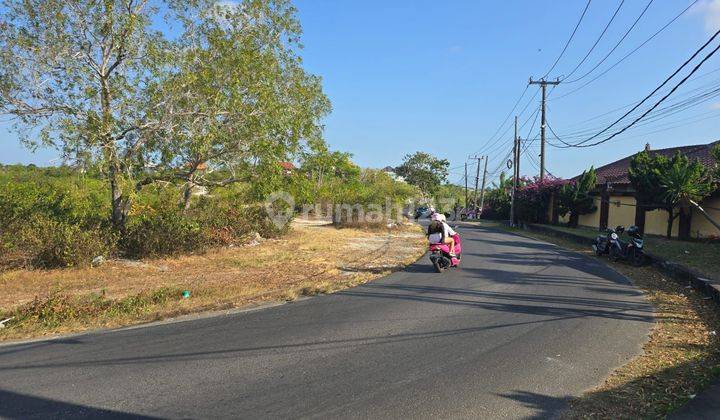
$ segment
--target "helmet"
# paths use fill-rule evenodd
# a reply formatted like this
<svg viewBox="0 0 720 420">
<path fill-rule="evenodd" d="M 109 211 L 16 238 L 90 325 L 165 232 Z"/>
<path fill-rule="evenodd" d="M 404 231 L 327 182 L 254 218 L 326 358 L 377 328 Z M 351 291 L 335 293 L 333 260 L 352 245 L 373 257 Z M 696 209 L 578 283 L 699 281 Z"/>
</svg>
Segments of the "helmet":
<svg viewBox="0 0 720 420">
<path fill-rule="evenodd" d="M 438 212 L 431 214 L 431 220 L 443 222 L 447 220 L 446 219 L 445 216 L 441 213 L 436 213 Z"/>
<path fill-rule="evenodd" d="M 628 228 L 626 231 L 627 234 L 631 236 L 635 236 L 639 235 L 639 229 L 638 227 L 633 225 L 633 226 L 628 227 Z"/>
</svg>

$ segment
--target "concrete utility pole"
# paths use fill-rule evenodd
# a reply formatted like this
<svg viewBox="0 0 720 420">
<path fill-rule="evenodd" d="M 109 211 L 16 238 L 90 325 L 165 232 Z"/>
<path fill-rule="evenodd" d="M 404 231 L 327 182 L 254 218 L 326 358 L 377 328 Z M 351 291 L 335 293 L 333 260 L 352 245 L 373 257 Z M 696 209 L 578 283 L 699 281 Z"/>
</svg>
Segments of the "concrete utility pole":
<svg viewBox="0 0 720 420">
<path fill-rule="evenodd" d="M 466 160 L 465 165 L 465 174 L 464 178 L 465 182 L 465 209 L 469 208 L 468 207 L 468 165 Z"/>
<path fill-rule="evenodd" d="M 533 81 L 530 77 L 529 84 L 531 85 L 536 84 L 541 86 L 542 95 L 541 108 L 541 143 L 540 166 L 540 180 L 544 180 L 545 170 L 545 148 L 546 136 L 545 132 L 546 128 L 546 89 L 547 85 L 557 85 L 560 83 L 559 79 L 552 81 L 547 81 L 543 78 L 537 81 Z"/>
<path fill-rule="evenodd" d="M 470 159 L 472 159 L 476 160 L 477 164 L 476 171 L 475 184 L 473 200 L 473 208 L 477 213 L 478 205 L 478 190 L 480 166 L 480 162 L 483 158 L 482 156 L 480 157 L 475 156 Z"/>
<path fill-rule="evenodd" d="M 480 211 L 481 213 L 483 208 L 484 202 L 484 196 L 486 181 L 487 172 L 488 156 L 485 156 L 484 168 L 482 184 L 481 192 L 480 205 Z"/>
<path fill-rule="evenodd" d="M 512 187 L 511 198 L 510 221 L 510 225 L 515 227 L 515 195 L 518 184 L 518 176 L 519 168 L 518 170 L 520 147 L 519 148 L 518 127 L 518 118 L 519 117 L 515 116 L 514 124 L 515 130 L 514 140 L 513 157 L 513 164 Z"/>
</svg>

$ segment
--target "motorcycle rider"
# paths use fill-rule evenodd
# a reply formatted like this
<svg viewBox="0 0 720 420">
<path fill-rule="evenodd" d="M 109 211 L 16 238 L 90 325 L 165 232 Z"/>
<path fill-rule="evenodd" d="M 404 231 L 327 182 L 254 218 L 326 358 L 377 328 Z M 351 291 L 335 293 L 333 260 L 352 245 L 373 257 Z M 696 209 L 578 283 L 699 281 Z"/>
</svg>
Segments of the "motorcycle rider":
<svg viewBox="0 0 720 420">
<path fill-rule="evenodd" d="M 431 223 L 428 227 L 428 239 L 431 244 L 445 244 L 449 245 L 450 251 L 450 255 L 454 257 L 456 256 L 455 251 L 455 241 L 453 237 L 457 234 L 447 223 L 444 215 L 440 213 L 433 213 L 431 216 Z"/>
</svg>

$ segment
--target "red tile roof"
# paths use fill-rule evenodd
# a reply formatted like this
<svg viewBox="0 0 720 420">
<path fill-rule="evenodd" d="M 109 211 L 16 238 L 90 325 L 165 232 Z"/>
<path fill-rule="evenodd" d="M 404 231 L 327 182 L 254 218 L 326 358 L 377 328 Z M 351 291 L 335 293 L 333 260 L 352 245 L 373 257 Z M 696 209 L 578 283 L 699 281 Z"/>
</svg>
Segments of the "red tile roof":
<svg viewBox="0 0 720 420">
<path fill-rule="evenodd" d="M 715 145 L 720 144 L 720 140 L 708 144 L 685 146 L 654 150 L 650 150 L 650 154 L 660 154 L 670 157 L 679 152 L 687 156 L 691 159 L 696 159 L 708 167 L 714 166 L 716 162 L 710 152 Z M 631 184 L 628 175 L 628 171 L 631 160 L 634 154 L 612 163 L 600 167 L 596 169 L 597 177 L 597 184 L 600 185 L 607 182 L 613 184 Z"/>
<path fill-rule="evenodd" d="M 287 171 L 291 171 L 295 169 L 296 168 L 294 164 L 290 162 L 279 162 L 279 165 L 284 169 Z"/>
</svg>

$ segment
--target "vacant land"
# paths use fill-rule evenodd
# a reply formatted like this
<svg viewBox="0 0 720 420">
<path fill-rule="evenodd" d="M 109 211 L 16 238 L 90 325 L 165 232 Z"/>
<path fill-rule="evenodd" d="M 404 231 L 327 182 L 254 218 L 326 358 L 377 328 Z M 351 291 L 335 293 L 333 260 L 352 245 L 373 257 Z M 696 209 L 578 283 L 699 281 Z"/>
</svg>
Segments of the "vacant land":
<svg viewBox="0 0 720 420">
<path fill-rule="evenodd" d="M 299 296 L 331 292 L 374 279 L 415 261 L 425 251 L 425 240 L 417 225 L 381 231 L 338 229 L 323 223 L 298 221 L 288 235 L 282 239 L 256 240 L 244 246 L 217 249 L 198 255 L 142 261 L 110 261 L 97 268 L 44 270 L 18 270 L 0 273 L 0 315 L 3 319 L 13 317 L 0 332 L 0 339 L 13 339 L 76 331 L 92 328 L 120 326 L 206 310 L 234 308 L 266 301 L 291 300 Z"/>
<path fill-rule="evenodd" d="M 684 404 L 720 375 L 720 342 L 717 335 L 720 330 L 720 311 L 715 303 L 690 287 L 672 280 L 652 267 L 633 267 L 623 263 L 613 264 L 603 259 L 615 269 L 630 278 L 636 286 L 644 291 L 648 300 L 655 309 L 656 323 L 644 348 L 643 353 L 611 374 L 603 384 L 573 401 L 571 410 L 564 416 L 572 419 L 603 418 L 661 418 Z M 596 258 L 586 247 L 564 239 L 540 233 L 510 229 L 519 234 L 553 243 Z M 492 224 L 498 228 L 509 229 L 500 224 Z"/>
</svg>

